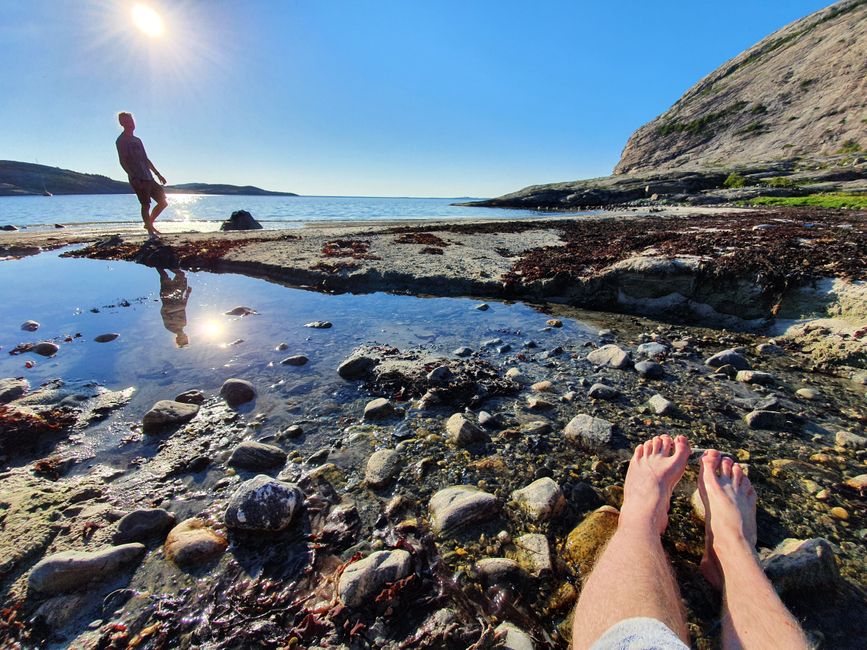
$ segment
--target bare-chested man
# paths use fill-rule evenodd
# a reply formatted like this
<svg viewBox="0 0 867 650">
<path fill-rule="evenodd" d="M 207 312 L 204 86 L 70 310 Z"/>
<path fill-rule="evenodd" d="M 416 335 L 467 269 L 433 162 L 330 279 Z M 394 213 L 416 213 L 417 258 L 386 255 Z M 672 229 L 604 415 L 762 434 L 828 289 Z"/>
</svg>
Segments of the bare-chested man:
<svg viewBox="0 0 867 650">
<path fill-rule="evenodd" d="M 141 215 L 146 229 L 152 237 L 161 233 L 154 227 L 154 222 L 159 215 L 168 205 L 164 188 L 166 181 L 147 156 L 141 139 L 134 135 L 135 123 L 132 113 L 122 112 L 118 114 L 118 120 L 124 131 L 116 140 L 116 145 L 121 166 L 128 175 L 129 181 L 141 205 Z M 151 199 L 155 200 L 156 204 L 151 212 L 150 207 Z M 157 183 L 152 176 L 151 171 L 155 173 L 161 184 Z"/>
<path fill-rule="evenodd" d="M 668 524 L 669 501 L 675 486 L 683 474 L 691 451 L 686 437 L 662 435 L 637 445 L 626 475 L 618 527 L 586 581 L 574 612 L 572 650 L 688 650 L 689 639 L 680 593 L 659 538 Z M 775 649 L 806 650 L 808 644 L 798 623 L 788 611 L 763 572 L 756 555 L 756 493 L 741 465 L 712 448 L 701 456 L 698 486 L 706 514 L 706 550 L 701 566 L 703 574 L 712 586 L 722 591 L 722 649 L 727 650 Z"/>
</svg>

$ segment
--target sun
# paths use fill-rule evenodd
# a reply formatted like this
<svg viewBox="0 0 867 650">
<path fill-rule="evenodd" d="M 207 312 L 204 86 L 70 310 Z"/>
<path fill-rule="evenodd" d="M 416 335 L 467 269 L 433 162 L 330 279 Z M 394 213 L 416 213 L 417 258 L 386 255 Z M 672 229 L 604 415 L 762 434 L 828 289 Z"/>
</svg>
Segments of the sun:
<svg viewBox="0 0 867 650">
<path fill-rule="evenodd" d="M 162 36 L 164 32 L 164 24 L 160 15 L 153 9 L 147 5 L 137 4 L 132 8 L 132 16 L 135 26 L 148 36 L 154 38 Z"/>
</svg>

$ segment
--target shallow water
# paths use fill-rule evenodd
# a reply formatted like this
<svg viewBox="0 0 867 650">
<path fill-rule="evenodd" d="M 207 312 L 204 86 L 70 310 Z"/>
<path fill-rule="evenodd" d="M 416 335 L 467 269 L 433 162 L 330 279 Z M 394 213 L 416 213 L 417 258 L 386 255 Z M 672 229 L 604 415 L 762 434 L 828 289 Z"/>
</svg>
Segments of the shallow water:
<svg viewBox="0 0 867 650">
<path fill-rule="evenodd" d="M 173 222 L 169 230 L 178 229 L 213 230 L 235 210 L 246 209 L 267 229 L 294 227 L 310 222 L 428 219 L 501 218 L 525 217 L 541 214 L 522 210 L 479 208 L 454 206 L 453 203 L 470 199 L 442 198 L 367 197 L 327 197 L 311 196 L 289 197 L 168 194 L 169 206 L 160 217 L 159 222 Z M 0 197 L 0 225 L 8 223 L 28 227 L 53 224 L 136 223 L 140 222 L 138 202 L 133 194 L 92 195 Z"/>
</svg>

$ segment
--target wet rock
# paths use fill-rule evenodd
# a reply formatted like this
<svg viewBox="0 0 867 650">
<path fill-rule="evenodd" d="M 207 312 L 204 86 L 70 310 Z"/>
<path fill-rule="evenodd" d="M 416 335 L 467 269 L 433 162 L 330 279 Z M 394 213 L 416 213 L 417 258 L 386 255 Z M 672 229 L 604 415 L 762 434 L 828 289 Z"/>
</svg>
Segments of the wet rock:
<svg viewBox="0 0 867 650">
<path fill-rule="evenodd" d="M 231 528 L 250 530 L 277 531 L 287 528 L 293 521 L 303 502 L 303 494 L 296 485 L 276 480 L 264 475 L 259 475 L 240 484 L 231 497 L 225 513 L 225 524 Z"/>
<path fill-rule="evenodd" d="M 490 306 L 486 303 L 481 303 L 474 306 L 474 309 L 480 311 L 485 311 L 489 310 Z"/>
<path fill-rule="evenodd" d="M 617 528 L 619 513 L 616 509 L 610 506 L 602 506 L 585 517 L 583 521 L 570 532 L 565 543 L 563 551 L 564 558 L 577 570 L 582 579 L 586 579 L 601 552 Z"/>
<path fill-rule="evenodd" d="M 492 519 L 497 514 L 499 507 L 497 499 L 491 494 L 469 485 L 458 485 L 443 489 L 434 494 L 429 503 L 430 514 L 432 529 L 435 533 L 448 533 L 471 524 Z"/>
<path fill-rule="evenodd" d="M 781 430 L 786 428 L 786 419 L 784 414 L 778 411 L 760 410 L 755 410 L 748 413 L 744 418 L 749 428 L 753 429 L 774 430 Z"/>
<path fill-rule="evenodd" d="M 867 448 L 867 437 L 855 434 L 844 430 L 840 430 L 835 433 L 835 443 L 837 446 L 851 449 L 863 449 Z"/>
<path fill-rule="evenodd" d="M 145 414 L 142 421 L 144 433 L 154 433 L 170 427 L 181 425 L 193 419 L 199 411 L 199 406 L 195 404 L 188 404 L 171 400 L 160 400 Z"/>
<path fill-rule="evenodd" d="M 528 385 L 532 382 L 526 375 L 516 368 L 510 368 L 505 375 L 508 379 L 516 383 L 523 385 Z"/>
<path fill-rule="evenodd" d="M 363 416 L 364 420 L 379 420 L 393 417 L 397 411 L 394 405 L 390 400 L 383 398 L 378 398 L 371 401 L 365 406 Z"/>
<path fill-rule="evenodd" d="M 11 224 L 5 224 L 2 226 L 0 226 L 0 230 L 5 231 L 14 232 L 12 231 L 17 231 L 20 229 L 19 228 Z"/>
<path fill-rule="evenodd" d="M 514 540 L 515 549 L 510 555 L 528 574 L 537 577 L 551 573 L 553 567 L 549 543 L 545 535 L 541 534 L 525 534 Z"/>
<path fill-rule="evenodd" d="M 59 346 L 52 342 L 44 341 L 36 344 L 29 350 L 43 357 L 53 357 L 59 350 Z"/>
<path fill-rule="evenodd" d="M 486 411 L 480 411 L 478 415 L 478 421 L 480 426 L 491 429 L 497 428 L 501 425 L 498 417 Z"/>
<path fill-rule="evenodd" d="M 649 343 L 644 343 L 638 346 L 636 350 L 636 355 L 641 358 L 647 358 L 652 359 L 665 357 L 668 353 L 669 349 L 667 346 L 657 342 L 647 342 Z"/>
<path fill-rule="evenodd" d="M 820 393 L 815 389 L 806 387 L 797 390 L 795 394 L 799 397 L 803 399 L 810 400 L 814 400 L 820 397 Z"/>
<path fill-rule="evenodd" d="M 118 522 L 118 529 L 112 538 L 113 544 L 122 544 L 132 542 L 144 542 L 150 539 L 163 537 L 167 531 L 175 525 L 176 521 L 175 515 L 163 509 L 156 508 L 152 509 L 141 509 L 130 512 L 121 518 Z"/>
<path fill-rule="evenodd" d="M 220 231 L 239 231 L 263 229 L 262 225 L 258 221 L 254 219 L 250 212 L 243 210 L 238 210 L 233 212 L 229 218 L 221 224 Z"/>
<path fill-rule="evenodd" d="M 289 345 L 284 342 L 282 342 L 275 346 L 275 351 L 284 351 L 288 349 Z"/>
<path fill-rule="evenodd" d="M 298 354 L 287 357 L 280 361 L 281 365 L 298 366 L 302 366 L 308 363 L 309 360 L 308 357 L 302 354 Z"/>
<path fill-rule="evenodd" d="M 527 401 L 527 406 L 529 410 L 534 411 L 540 411 L 553 409 L 555 405 L 551 402 L 538 397 L 530 397 Z"/>
<path fill-rule="evenodd" d="M 317 329 L 327 329 L 332 327 L 332 323 L 328 321 L 315 321 L 304 324 L 304 327 L 308 328 Z"/>
<path fill-rule="evenodd" d="M 716 369 L 726 365 L 730 365 L 737 370 L 750 370 L 751 366 L 748 360 L 740 353 L 733 349 L 727 349 L 713 355 L 706 360 L 705 364 L 710 367 Z"/>
<path fill-rule="evenodd" d="M 485 340 L 481 342 L 481 347 L 492 348 L 499 346 L 503 344 L 503 340 L 500 338 L 494 338 L 492 339 Z"/>
<path fill-rule="evenodd" d="M 591 352 L 587 356 L 587 360 L 594 365 L 609 367 L 619 369 L 627 367 L 630 362 L 630 354 L 615 344 L 606 344 Z"/>
<path fill-rule="evenodd" d="M 862 493 L 864 493 L 867 488 L 867 474 L 862 474 L 845 480 L 844 484 L 849 487 Z"/>
<path fill-rule="evenodd" d="M 229 545 L 226 538 L 207 526 L 205 522 L 197 518 L 190 518 L 175 526 L 169 533 L 164 545 L 164 550 L 167 558 L 179 566 L 186 567 L 197 566 L 208 562 L 223 553 Z"/>
<path fill-rule="evenodd" d="M 587 414 L 578 414 L 565 427 L 565 437 L 569 440 L 591 449 L 608 446 L 611 442 L 613 434 L 613 424 L 603 419 L 593 417 Z"/>
<path fill-rule="evenodd" d="M 204 394 L 201 390 L 193 389 L 181 393 L 175 397 L 175 401 L 187 404 L 194 404 L 201 405 L 205 400 Z"/>
<path fill-rule="evenodd" d="M 432 370 L 427 374 L 426 379 L 433 384 L 439 384 L 446 383 L 454 378 L 454 374 L 448 366 L 438 366 Z"/>
<path fill-rule="evenodd" d="M 23 378 L 6 378 L 0 380 L 0 404 L 5 404 L 17 399 L 24 395 L 29 389 L 29 382 Z"/>
<path fill-rule="evenodd" d="M 548 380 L 544 380 L 535 383 L 531 385 L 531 390 L 538 392 L 549 392 L 553 390 L 554 386 L 552 382 Z"/>
<path fill-rule="evenodd" d="M 236 378 L 230 378 L 225 381 L 220 390 L 220 394 L 225 400 L 229 406 L 236 407 L 253 400 L 256 396 L 256 392 L 252 384 L 248 381 Z"/>
<path fill-rule="evenodd" d="M 735 377 L 736 381 L 753 384 L 768 385 L 775 383 L 775 377 L 771 374 L 766 372 L 751 370 L 739 370 Z"/>
<path fill-rule="evenodd" d="M 495 632 L 500 643 L 497 647 L 503 650 L 534 650 L 534 645 L 530 636 L 525 632 L 510 622 L 503 622 L 495 628 Z"/>
<path fill-rule="evenodd" d="M 507 343 L 497 348 L 497 352 L 500 354 L 505 354 L 511 351 L 512 351 L 512 345 Z"/>
<path fill-rule="evenodd" d="M 565 505 L 565 498 L 559 485 L 552 478 L 545 477 L 537 480 L 523 488 L 513 491 L 511 497 L 514 502 L 535 521 L 543 521 L 556 516 L 560 513 Z"/>
<path fill-rule="evenodd" d="M 350 380 L 363 378 L 379 361 L 371 357 L 362 355 L 357 356 L 353 355 L 342 362 L 338 368 L 338 373 L 343 379 Z"/>
<path fill-rule="evenodd" d="M 304 433 L 304 428 L 299 424 L 291 424 L 281 431 L 277 436 L 279 438 L 296 438 Z"/>
<path fill-rule="evenodd" d="M 258 315 L 258 312 L 251 308 L 244 306 L 236 306 L 236 307 L 223 313 L 226 315 L 231 316 L 238 316 L 243 317 L 251 315 Z"/>
<path fill-rule="evenodd" d="M 32 332 L 37 330 L 40 326 L 39 322 L 32 320 L 28 320 L 21 324 L 20 329 L 26 331 Z"/>
<path fill-rule="evenodd" d="M 286 452 L 275 446 L 253 441 L 244 441 L 235 447 L 227 462 L 229 466 L 255 471 L 273 469 L 284 465 L 287 458 Z"/>
<path fill-rule="evenodd" d="M 661 378 L 665 374 L 663 368 L 660 364 L 653 361 L 644 360 L 639 362 L 634 365 L 635 370 L 643 377 L 653 379 Z"/>
<path fill-rule="evenodd" d="M 663 416 L 671 416 L 677 413 L 677 409 L 675 404 L 659 394 L 655 394 L 649 399 L 648 404 L 655 414 Z"/>
<path fill-rule="evenodd" d="M 117 573 L 126 567 L 140 560 L 146 550 L 144 545 L 139 543 L 131 543 L 92 551 L 64 551 L 50 555 L 36 564 L 28 577 L 28 586 L 31 591 L 40 595 L 52 595 L 82 589 L 91 583 L 115 577 Z"/>
<path fill-rule="evenodd" d="M 474 567 L 478 577 L 483 586 L 488 587 L 496 585 L 506 585 L 519 586 L 527 582 L 527 576 L 518 563 L 510 558 L 497 558 L 485 558 L 478 561 Z"/>
<path fill-rule="evenodd" d="M 550 327 L 559 328 L 563 326 L 562 320 L 558 319 L 548 319 L 546 322 L 546 326 Z"/>
<path fill-rule="evenodd" d="M 534 420 L 536 421 L 526 422 L 522 424 L 520 429 L 523 434 L 530 436 L 538 436 L 550 433 L 553 429 L 553 425 L 550 421 L 544 420 Z"/>
<path fill-rule="evenodd" d="M 94 342 L 101 343 L 105 343 L 113 341 L 119 337 L 119 333 L 106 333 L 98 335 L 94 338 Z"/>
<path fill-rule="evenodd" d="M 756 346 L 756 352 L 764 356 L 779 356 L 785 354 L 785 350 L 781 347 L 775 344 L 769 343 L 764 343 Z"/>
<path fill-rule="evenodd" d="M 454 444 L 460 446 L 466 446 L 478 442 L 485 442 L 488 438 L 487 433 L 471 422 L 465 414 L 461 413 L 455 413 L 446 421 L 446 429 L 449 441 Z"/>
<path fill-rule="evenodd" d="M 473 352 L 471 348 L 463 346 L 465 347 L 460 347 L 454 350 L 453 353 L 455 356 L 462 357 L 469 357 Z"/>
<path fill-rule="evenodd" d="M 838 506 L 831 508 L 829 512 L 833 518 L 843 521 L 848 521 L 850 517 L 849 512 L 845 508 Z"/>
<path fill-rule="evenodd" d="M 367 484 L 373 487 L 381 487 L 390 482 L 400 471 L 400 455 L 394 449 L 382 449 L 373 453 L 368 460 L 365 473 L 365 480 Z"/>
<path fill-rule="evenodd" d="M 611 400 L 615 399 L 620 395 L 620 391 L 603 383 L 594 383 L 588 391 L 587 396 L 593 399 L 600 399 Z"/>
<path fill-rule="evenodd" d="M 822 538 L 815 538 L 807 540 L 786 539 L 762 558 L 762 565 L 766 574 L 779 593 L 808 593 L 815 591 L 834 589 L 839 583 L 840 577 L 832 546 L 828 541 Z"/>
<path fill-rule="evenodd" d="M 327 544 L 340 549 L 347 548 L 355 543 L 362 524 L 356 505 L 350 501 L 337 504 L 329 512 L 322 530 L 321 539 Z"/>
<path fill-rule="evenodd" d="M 411 568 L 411 557 L 409 553 L 402 549 L 375 552 L 363 559 L 348 565 L 343 572 L 338 582 L 337 591 L 340 599 L 347 607 L 360 607 L 371 602 L 374 597 L 379 594 L 382 589 L 390 583 L 395 582 L 409 575 Z"/>
</svg>

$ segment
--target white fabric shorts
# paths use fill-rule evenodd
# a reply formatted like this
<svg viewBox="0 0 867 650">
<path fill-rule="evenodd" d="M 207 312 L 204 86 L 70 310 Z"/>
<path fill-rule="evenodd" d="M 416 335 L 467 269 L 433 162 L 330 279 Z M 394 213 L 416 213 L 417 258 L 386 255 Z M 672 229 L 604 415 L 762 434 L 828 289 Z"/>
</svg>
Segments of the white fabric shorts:
<svg viewBox="0 0 867 650">
<path fill-rule="evenodd" d="M 623 620 L 610 628 L 592 645 L 591 650 L 690 650 L 671 629 L 657 619 L 645 617 L 637 617 Z"/>
</svg>

